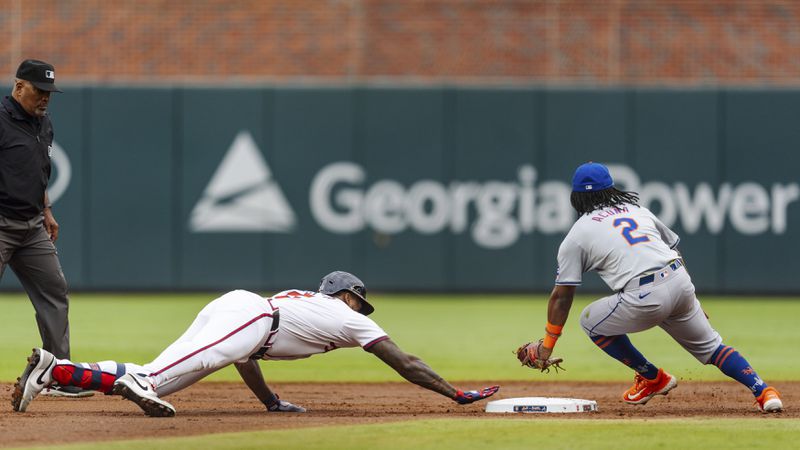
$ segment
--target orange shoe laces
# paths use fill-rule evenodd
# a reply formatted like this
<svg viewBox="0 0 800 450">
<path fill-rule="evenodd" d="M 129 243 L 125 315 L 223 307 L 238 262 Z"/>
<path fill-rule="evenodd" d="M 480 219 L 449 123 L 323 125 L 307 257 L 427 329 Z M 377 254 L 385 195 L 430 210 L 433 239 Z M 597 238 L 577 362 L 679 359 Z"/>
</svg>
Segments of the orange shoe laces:
<svg viewBox="0 0 800 450">
<path fill-rule="evenodd" d="M 634 385 L 633 390 L 637 392 L 639 391 L 646 386 L 649 385 L 649 380 L 648 380 L 642 376 L 637 373 L 635 376 L 634 381 Z"/>
<path fill-rule="evenodd" d="M 637 373 L 636 372 L 634 380 L 634 390 L 639 391 L 643 388 L 647 386 L 652 386 L 656 384 L 659 380 L 658 375 L 654 380 L 650 380 Z"/>
</svg>

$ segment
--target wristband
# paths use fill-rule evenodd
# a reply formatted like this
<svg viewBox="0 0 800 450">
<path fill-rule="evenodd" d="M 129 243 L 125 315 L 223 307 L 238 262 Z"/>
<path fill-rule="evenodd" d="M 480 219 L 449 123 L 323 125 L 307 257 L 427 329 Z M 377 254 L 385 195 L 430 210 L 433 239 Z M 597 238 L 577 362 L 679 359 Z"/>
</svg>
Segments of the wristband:
<svg viewBox="0 0 800 450">
<path fill-rule="evenodd" d="M 545 330 L 546 333 L 542 344 L 544 347 L 552 349 L 555 345 L 558 339 L 561 335 L 563 329 L 563 325 L 561 326 L 553 325 L 548 320 Z"/>
<path fill-rule="evenodd" d="M 562 334 L 563 326 L 564 325 L 560 326 L 554 325 L 548 321 L 546 325 L 545 330 L 548 335 L 552 335 L 557 338 Z"/>
</svg>

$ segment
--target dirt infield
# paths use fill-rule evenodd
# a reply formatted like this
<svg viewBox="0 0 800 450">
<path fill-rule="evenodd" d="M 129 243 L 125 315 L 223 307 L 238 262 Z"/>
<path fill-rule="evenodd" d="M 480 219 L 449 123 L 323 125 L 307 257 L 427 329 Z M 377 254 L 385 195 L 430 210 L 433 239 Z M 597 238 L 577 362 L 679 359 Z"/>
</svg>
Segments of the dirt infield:
<svg viewBox="0 0 800 450">
<path fill-rule="evenodd" d="M 73 400 L 38 397 L 25 413 L 12 413 L 10 402 L 12 388 L 11 384 L 0 384 L 0 394 L 5 400 L 0 408 L 0 447 L 57 444 L 155 437 L 182 436 L 223 432 L 280 429 L 332 425 L 351 425 L 408 420 L 463 417 L 476 418 L 506 418 L 510 420 L 539 420 L 554 417 L 564 418 L 573 417 L 603 419 L 700 417 L 770 419 L 754 410 L 751 395 L 736 382 L 682 382 L 668 397 L 658 397 L 645 406 L 635 407 L 623 404 L 619 397 L 628 386 L 624 383 L 534 382 L 505 382 L 495 398 L 538 396 L 583 398 L 597 400 L 600 411 L 595 413 L 562 415 L 521 414 L 511 415 L 485 414 L 482 403 L 460 406 L 442 397 L 407 383 L 277 383 L 272 386 L 283 398 L 308 408 L 307 414 L 268 414 L 242 383 L 201 383 L 168 398 L 178 410 L 175 418 L 148 418 L 132 403 L 118 397 L 98 395 L 91 398 Z M 792 406 L 800 404 L 800 382 L 775 383 L 781 393 L 787 410 L 777 416 L 785 418 L 800 418 L 800 409 Z M 475 382 L 458 385 L 476 388 L 489 383 Z M 59 430 L 45 433 L 41 430 Z"/>
</svg>

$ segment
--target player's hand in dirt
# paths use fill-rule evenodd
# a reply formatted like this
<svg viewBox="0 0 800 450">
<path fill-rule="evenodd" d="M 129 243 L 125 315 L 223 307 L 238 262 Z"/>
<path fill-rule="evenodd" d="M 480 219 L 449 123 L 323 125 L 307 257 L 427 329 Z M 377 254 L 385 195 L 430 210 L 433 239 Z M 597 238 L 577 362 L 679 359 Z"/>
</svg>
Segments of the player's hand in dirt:
<svg viewBox="0 0 800 450">
<path fill-rule="evenodd" d="M 457 391 L 453 399 L 460 404 L 467 404 L 487 398 L 491 396 L 499 390 L 500 386 L 496 385 L 497 386 L 486 387 L 479 391 L 469 391 L 465 392 L 460 390 Z"/>
</svg>

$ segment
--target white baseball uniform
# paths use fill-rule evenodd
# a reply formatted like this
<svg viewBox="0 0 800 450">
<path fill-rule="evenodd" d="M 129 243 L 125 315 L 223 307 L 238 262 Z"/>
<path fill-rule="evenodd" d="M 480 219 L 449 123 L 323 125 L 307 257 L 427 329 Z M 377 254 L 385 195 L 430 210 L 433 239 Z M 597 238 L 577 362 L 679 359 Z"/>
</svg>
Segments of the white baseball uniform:
<svg viewBox="0 0 800 450">
<path fill-rule="evenodd" d="M 127 371 L 147 374 L 155 386 L 158 396 L 164 396 L 185 388 L 217 370 L 236 362 L 244 362 L 264 347 L 263 359 L 298 359 L 340 348 L 361 346 L 365 349 L 389 337 L 374 321 L 354 311 L 340 299 L 316 292 L 297 290 L 284 291 L 268 299 L 248 291 L 236 290 L 219 297 L 204 307 L 184 334 L 166 349 L 153 361 L 143 366 L 126 364 Z"/>
<path fill-rule="evenodd" d="M 316 292 L 298 290 L 282 291 L 271 298 L 272 304 L 280 310 L 280 324 L 278 338 L 262 358 L 280 360 L 306 358 L 314 354 L 327 352 L 335 349 L 361 346 L 366 350 L 376 343 L 389 338 L 387 334 L 371 319 L 353 310 L 340 299 Z"/>
<path fill-rule="evenodd" d="M 657 326 L 661 327 L 702 363 L 706 363 L 723 340 L 710 325 L 697 300 L 694 287 L 675 249 L 680 238 L 646 208 L 628 204 L 616 207 L 599 209 L 579 217 L 559 247 L 556 285 L 580 286 L 583 272 L 594 270 L 616 294 L 596 300 L 584 309 L 580 318 L 583 329 L 590 336 L 612 336 L 641 331 Z"/>
</svg>

